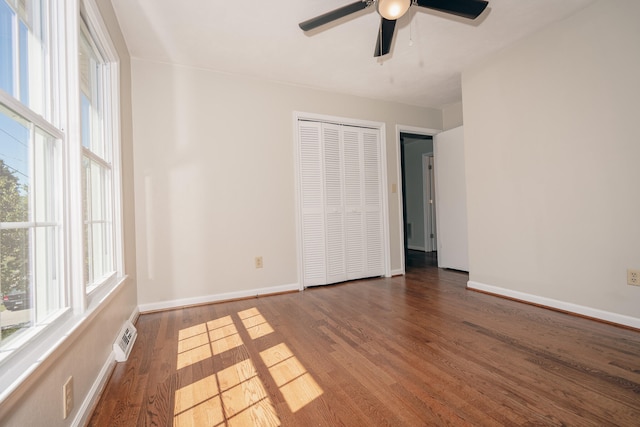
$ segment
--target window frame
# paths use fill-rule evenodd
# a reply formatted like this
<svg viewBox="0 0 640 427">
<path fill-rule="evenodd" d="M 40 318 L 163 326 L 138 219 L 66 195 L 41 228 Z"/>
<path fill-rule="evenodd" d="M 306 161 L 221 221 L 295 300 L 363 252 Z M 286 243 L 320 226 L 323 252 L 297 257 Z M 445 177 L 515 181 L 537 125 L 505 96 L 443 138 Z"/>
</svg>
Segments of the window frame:
<svg viewBox="0 0 640 427">
<path fill-rule="evenodd" d="M 81 130 L 78 138 L 80 151 L 80 167 L 82 167 L 82 159 L 86 158 L 91 162 L 97 162 L 101 167 L 110 169 L 111 178 L 109 183 L 111 199 L 108 204 L 111 218 L 111 245 L 113 252 L 112 260 L 113 266 L 111 273 L 97 282 L 86 287 L 88 303 L 97 296 L 101 295 L 100 289 L 108 286 L 124 273 L 123 247 L 122 206 L 121 156 L 120 147 L 120 82 L 119 67 L 120 63 L 118 55 L 94 0 L 81 0 L 78 24 L 78 53 L 81 34 L 84 28 L 90 38 L 89 42 L 96 47 L 104 61 L 102 67 L 101 92 L 103 96 L 102 106 L 104 110 L 102 135 L 105 155 L 105 159 L 82 145 L 82 139 Z M 80 102 L 80 75 L 77 79 L 78 85 L 78 105 Z M 80 118 L 80 110 L 75 117 Z M 81 189 L 77 194 L 83 194 Z"/>
<path fill-rule="evenodd" d="M 66 301 L 65 308 L 42 324 L 32 326 L 10 343 L 13 348 L 0 362 L 0 405 L 28 378 L 30 382 L 44 374 L 57 353 L 68 347 L 69 337 L 81 330 L 100 312 L 103 305 L 125 283 L 127 276 L 124 269 L 123 204 L 121 158 L 120 105 L 120 60 L 95 0 L 61 0 L 52 2 L 45 1 L 47 12 L 46 30 L 47 34 L 46 69 L 49 85 L 43 112 L 46 118 L 27 107 L 20 99 L 0 89 L 0 103 L 56 139 L 60 145 L 61 166 L 61 227 L 60 240 L 62 264 L 60 271 L 63 294 Z M 80 114 L 79 51 L 80 24 L 84 20 L 102 51 L 105 62 L 105 81 L 110 81 L 105 92 L 110 118 L 107 132 L 111 142 L 110 164 L 111 168 L 112 232 L 114 259 L 113 274 L 87 291 L 83 278 L 84 258 L 82 183 L 82 161 L 83 153 Z"/>
<path fill-rule="evenodd" d="M 43 115 L 28 106 L 28 100 L 23 99 L 22 86 L 20 80 L 20 70 L 19 47 L 21 42 L 19 38 L 14 40 L 12 65 L 14 74 L 13 95 L 0 89 L 0 102 L 6 110 L 14 114 L 29 125 L 29 149 L 28 160 L 30 172 L 29 181 L 29 208 L 27 221 L 19 224 L 15 223 L 13 227 L 1 227 L 5 229 L 29 229 L 28 245 L 29 260 L 33 260 L 36 249 L 32 244 L 35 238 L 34 233 L 43 226 L 57 226 L 57 244 L 59 292 L 62 306 L 53 314 L 44 319 L 37 319 L 35 311 L 31 313 L 30 320 L 32 324 L 3 347 L 0 359 L 0 366 L 4 367 L 5 363 L 9 363 L 25 348 L 30 348 L 32 341 L 37 342 L 42 332 L 61 319 L 69 312 L 68 288 L 65 267 L 67 263 L 65 233 L 69 225 L 64 215 L 66 189 L 65 184 L 65 146 L 67 142 L 67 136 L 63 130 L 56 126 L 59 122 L 55 119 L 60 117 L 58 110 L 62 110 L 62 105 L 52 105 L 53 94 L 65 88 L 65 81 L 51 81 L 48 77 L 53 75 L 50 53 L 54 49 L 51 32 L 55 22 L 59 19 L 61 9 L 46 2 L 42 2 L 40 11 L 47 21 L 39 23 L 47 33 L 45 50 L 48 54 L 43 59 L 42 76 L 47 78 L 44 97 L 44 105 L 40 105 Z M 35 139 L 36 127 L 55 140 L 59 146 L 60 171 L 57 197 L 61 199 L 57 207 L 59 220 L 54 224 L 46 224 L 35 217 L 34 205 L 37 190 L 33 185 L 41 174 L 33 169 L 36 144 Z M 16 10 L 11 29 L 14 37 L 18 36 L 21 16 Z M 31 289 L 31 309 L 36 311 L 33 288 Z M 32 277 L 36 268 L 31 261 L 29 269 Z"/>
</svg>

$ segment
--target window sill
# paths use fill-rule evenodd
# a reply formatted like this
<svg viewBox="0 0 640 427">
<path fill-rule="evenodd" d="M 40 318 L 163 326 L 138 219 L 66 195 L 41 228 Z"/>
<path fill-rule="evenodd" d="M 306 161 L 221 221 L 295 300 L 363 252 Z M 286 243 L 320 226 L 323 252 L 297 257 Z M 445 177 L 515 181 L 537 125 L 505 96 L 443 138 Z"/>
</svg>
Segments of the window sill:
<svg viewBox="0 0 640 427">
<path fill-rule="evenodd" d="M 34 328 L 39 330 L 28 333 L 29 341 L 6 356 L 0 363 L 0 405 L 4 405 L 15 392 L 24 384 L 36 381 L 55 361 L 58 356 L 62 354 L 71 342 L 70 338 L 79 333 L 87 327 L 90 321 L 100 313 L 110 298 L 122 288 L 128 277 L 127 275 L 116 278 L 111 284 L 105 284 L 98 292 L 93 295 L 86 311 L 80 314 L 74 314 L 71 309 L 66 309 L 48 324 Z"/>
</svg>

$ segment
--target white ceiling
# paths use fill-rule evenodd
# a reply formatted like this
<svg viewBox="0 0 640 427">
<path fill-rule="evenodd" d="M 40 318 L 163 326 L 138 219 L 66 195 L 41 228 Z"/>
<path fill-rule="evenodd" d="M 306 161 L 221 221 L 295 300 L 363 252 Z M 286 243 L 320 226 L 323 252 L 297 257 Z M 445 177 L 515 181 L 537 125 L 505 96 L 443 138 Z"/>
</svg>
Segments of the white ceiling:
<svg viewBox="0 0 640 427">
<path fill-rule="evenodd" d="M 465 68 L 489 54 L 556 21 L 565 18 L 596 0 L 490 0 L 487 9 L 475 22 L 414 6 L 398 21 L 394 43 L 390 54 L 376 60 L 373 55 L 380 19 L 373 6 L 307 34 L 298 28 L 298 23 L 350 3 L 356 0 L 281 0 L 277 1 L 239 0 L 112 0 L 127 44 L 132 57 L 185 65 L 317 88 L 337 92 L 425 107 L 441 107 L 461 100 L 460 74 Z"/>
</svg>

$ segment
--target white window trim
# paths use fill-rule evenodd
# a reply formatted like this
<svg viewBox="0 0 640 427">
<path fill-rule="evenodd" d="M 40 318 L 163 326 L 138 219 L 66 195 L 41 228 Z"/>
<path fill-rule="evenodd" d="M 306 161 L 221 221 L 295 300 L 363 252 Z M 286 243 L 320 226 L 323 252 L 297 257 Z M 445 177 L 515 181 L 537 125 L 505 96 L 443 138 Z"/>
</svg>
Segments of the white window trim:
<svg viewBox="0 0 640 427">
<path fill-rule="evenodd" d="M 55 138 L 65 141 L 65 134 L 59 129 L 54 126 L 40 115 L 34 112 L 12 96 L 0 89 L 0 102 L 7 108 L 13 111 L 20 116 L 24 117 L 28 121 L 48 133 Z"/>
</svg>

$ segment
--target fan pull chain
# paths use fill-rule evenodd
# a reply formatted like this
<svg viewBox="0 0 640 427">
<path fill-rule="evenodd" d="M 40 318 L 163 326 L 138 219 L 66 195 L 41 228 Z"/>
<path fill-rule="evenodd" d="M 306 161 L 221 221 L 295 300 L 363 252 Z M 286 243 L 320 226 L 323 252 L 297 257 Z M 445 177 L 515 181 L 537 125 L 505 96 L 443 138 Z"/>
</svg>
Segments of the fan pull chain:
<svg viewBox="0 0 640 427">
<path fill-rule="evenodd" d="M 383 47 L 382 42 L 382 35 L 383 33 L 382 28 L 382 24 L 379 29 L 379 35 L 378 33 L 379 40 L 377 45 L 379 46 L 379 51 L 376 53 L 381 54 L 382 52 Z"/>
</svg>

